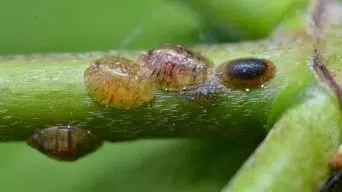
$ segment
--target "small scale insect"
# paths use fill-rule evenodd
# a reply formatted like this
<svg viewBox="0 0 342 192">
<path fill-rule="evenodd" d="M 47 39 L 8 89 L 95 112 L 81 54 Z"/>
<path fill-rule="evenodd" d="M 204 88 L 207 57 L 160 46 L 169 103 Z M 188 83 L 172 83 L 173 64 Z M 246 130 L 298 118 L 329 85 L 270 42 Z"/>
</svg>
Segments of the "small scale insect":
<svg viewBox="0 0 342 192">
<path fill-rule="evenodd" d="M 331 160 L 330 164 L 333 169 L 342 169 L 342 145 L 340 146 L 339 147 L 337 152 L 336 152 Z"/>
<path fill-rule="evenodd" d="M 337 151 L 332 158 L 330 162 L 330 165 L 333 170 L 333 172 L 331 176 L 325 183 L 322 187 L 321 186 L 320 192 L 324 192 L 341 191 L 342 189 L 342 145 L 340 145 Z"/>
<path fill-rule="evenodd" d="M 192 88 L 197 86 L 207 81 L 209 75 L 213 74 L 213 64 L 210 60 L 203 56 L 199 53 L 191 51 L 180 45 L 165 45 L 165 46 L 151 50 L 146 53 L 140 55 L 137 62 L 141 65 L 144 72 L 146 74 L 156 81 L 157 87 L 162 89 L 174 91 L 181 90 L 185 88 Z"/>
<path fill-rule="evenodd" d="M 100 147 L 103 143 L 102 141 L 89 131 L 84 129 L 68 126 L 57 126 L 43 129 L 36 132 L 27 140 L 27 144 L 32 147 L 36 149 L 42 153 L 54 159 L 65 161 L 74 161 L 94 151 Z"/>
<path fill-rule="evenodd" d="M 211 106 L 214 104 L 219 103 L 219 101 L 223 99 L 225 94 L 227 94 L 227 90 L 226 89 L 218 80 L 215 76 L 213 76 L 206 82 L 195 88 L 187 89 L 180 91 L 179 95 L 180 95 L 181 100 L 185 105 L 195 107 Z"/>
<path fill-rule="evenodd" d="M 145 75 L 141 71 L 139 66 L 134 62 L 124 58 L 118 57 L 106 57 L 104 58 L 98 59 L 92 62 L 90 66 L 85 70 L 84 77 L 86 87 L 90 96 L 99 103 L 120 109 L 128 109 L 140 107 L 152 100 L 155 96 L 155 84 Z"/>
<path fill-rule="evenodd" d="M 257 58 L 239 58 L 241 59 L 236 59 L 226 62 L 222 64 L 216 68 L 216 74 L 222 84 L 224 84 L 226 88 L 250 90 L 250 88 L 254 88 L 261 87 L 265 83 L 272 79 L 275 75 L 276 69 L 275 65 L 269 60 Z"/>
</svg>

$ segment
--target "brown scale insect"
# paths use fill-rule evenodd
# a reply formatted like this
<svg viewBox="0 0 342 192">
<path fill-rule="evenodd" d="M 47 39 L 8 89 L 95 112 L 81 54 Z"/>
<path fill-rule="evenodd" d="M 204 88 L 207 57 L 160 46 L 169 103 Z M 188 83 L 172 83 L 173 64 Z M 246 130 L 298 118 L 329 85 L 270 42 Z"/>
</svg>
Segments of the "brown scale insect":
<svg viewBox="0 0 342 192">
<path fill-rule="evenodd" d="M 215 76 L 212 76 L 208 81 L 197 87 L 180 91 L 179 95 L 183 104 L 191 107 L 195 107 L 212 106 L 212 105 L 217 103 L 223 99 L 225 94 L 227 94 L 227 91 L 225 87 L 219 82 Z"/>
<path fill-rule="evenodd" d="M 203 83 L 207 81 L 209 75 L 213 74 L 213 64 L 210 60 L 203 56 L 199 53 L 191 51 L 180 45 L 165 45 L 165 46 L 151 50 L 146 53 L 140 55 L 138 59 L 138 64 L 142 66 L 143 72 L 153 79 L 156 83 L 158 88 L 169 90 L 181 90 L 187 88 L 192 88 L 198 86 Z"/>
<path fill-rule="evenodd" d="M 74 161 L 94 151 L 100 147 L 103 143 L 102 141 L 89 131 L 79 128 L 68 126 L 59 126 L 47 128 L 40 130 L 35 133 L 27 140 L 27 144 L 44 154 L 51 158 L 63 161 Z"/>
<path fill-rule="evenodd" d="M 333 170 L 333 171 L 330 178 L 324 183 L 319 191 L 320 192 L 327 192 L 338 191 L 342 191 L 342 145 L 340 145 L 337 152 L 334 154 L 330 162 L 330 165 Z"/>
<path fill-rule="evenodd" d="M 342 169 L 342 145 L 340 146 L 339 147 L 339 148 L 337 152 L 336 152 L 331 160 L 330 164 L 332 168 L 337 169 Z"/>
<path fill-rule="evenodd" d="M 84 76 L 85 84 L 89 94 L 93 99 L 100 103 L 119 109 L 127 109 L 140 107 L 153 99 L 155 95 L 155 86 L 152 80 L 142 73 L 139 65 L 127 59 L 119 57 L 106 57 L 93 61 L 91 64 L 85 71 Z"/>
<path fill-rule="evenodd" d="M 220 80 L 220 81 L 226 88 L 239 89 L 247 89 L 261 87 L 265 83 L 272 79 L 276 73 L 276 68 L 274 64 L 270 60 L 257 58 L 239 58 L 226 62 L 222 64 L 216 68 L 216 75 Z"/>
</svg>

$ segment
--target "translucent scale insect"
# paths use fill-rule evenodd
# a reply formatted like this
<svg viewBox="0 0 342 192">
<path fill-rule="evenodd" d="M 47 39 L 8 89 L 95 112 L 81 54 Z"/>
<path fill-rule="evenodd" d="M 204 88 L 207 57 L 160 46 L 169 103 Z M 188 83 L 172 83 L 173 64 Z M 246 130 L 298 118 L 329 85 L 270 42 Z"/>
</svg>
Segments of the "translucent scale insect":
<svg viewBox="0 0 342 192">
<path fill-rule="evenodd" d="M 86 87 L 90 96 L 98 102 L 119 109 L 127 109 L 140 107 L 153 99 L 155 92 L 155 86 L 150 78 L 141 72 L 140 67 L 132 61 L 121 57 L 103 57 L 105 58 L 98 59 L 92 62 L 89 67 L 85 70 L 84 77 Z"/>
</svg>

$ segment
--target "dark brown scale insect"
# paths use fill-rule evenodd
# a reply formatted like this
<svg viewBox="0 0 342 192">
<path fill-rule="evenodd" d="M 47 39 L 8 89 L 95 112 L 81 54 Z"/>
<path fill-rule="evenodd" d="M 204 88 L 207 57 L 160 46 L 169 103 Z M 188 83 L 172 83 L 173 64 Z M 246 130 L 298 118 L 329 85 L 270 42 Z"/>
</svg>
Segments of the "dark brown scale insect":
<svg viewBox="0 0 342 192">
<path fill-rule="evenodd" d="M 207 81 L 209 75 L 213 74 L 213 64 L 210 60 L 203 56 L 199 53 L 191 51 L 187 49 L 180 45 L 165 45 L 165 46 L 151 50 L 146 53 L 140 55 L 138 59 L 138 64 L 142 66 L 143 72 L 153 79 L 156 83 L 158 88 L 169 90 L 180 90 L 188 88 L 192 88 L 198 86 L 203 83 Z"/>
<path fill-rule="evenodd" d="M 262 86 L 274 77 L 276 73 L 276 68 L 274 64 L 270 60 L 255 58 L 242 58 L 238 59 L 235 59 L 224 63 L 217 67 L 216 71 L 216 75 L 220 80 L 221 83 L 225 85 L 225 87 L 235 89 L 245 89 L 256 88 Z"/>
<path fill-rule="evenodd" d="M 90 131 L 79 128 L 68 126 L 59 126 L 57 127 L 53 127 L 40 130 L 35 133 L 27 140 L 27 144 L 36 149 L 42 153 L 54 159 L 65 161 L 74 161 L 94 151 L 100 147 L 104 143 Z"/>
<path fill-rule="evenodd" d="M 341 192 L 342 190 L 342 170 L 340 169 L 338 170 L 333 171 L 332 175 L 323 185 L 319 191 L 320 192 Z"/>
<path fill-rule="evenodd" d="M 93 61 L 89 67 L 85 70 L 84 77 L 86 87 L 90 96 L 99 103 L 120 109 L 127 109 L 140 107 L 153 99 L 155 95 L 155 85 L 152 80 L 142 73 L 140 66 L 133 62 L 124 58 L 118 57 L 107 57 Z"/>
<path fill-rule="evenodd" d="M 197 107 L 210 106 L 217 103 L 224 98 L 224 95 L 227 94 L 227 90 L 225 88 L 218 80 L 215 76 L 213 76 L 206 82 L 199 86 L 195 88 L 187 89 L 180 91 L 179 95 L 183 104 L 192 107 Z"/>
</svg>

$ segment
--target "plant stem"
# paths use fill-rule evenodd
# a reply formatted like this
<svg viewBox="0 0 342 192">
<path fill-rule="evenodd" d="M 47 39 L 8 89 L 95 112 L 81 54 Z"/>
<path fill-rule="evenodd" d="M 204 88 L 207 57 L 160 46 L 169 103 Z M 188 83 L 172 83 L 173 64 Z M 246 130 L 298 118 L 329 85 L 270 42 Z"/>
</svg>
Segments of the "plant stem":
<svg viewBox="0 0 342 192">
<path fill-rule="evenodd" d="M 270 132 L 264 141 L 249 159 L 224 191 L 264 191 L 317 191 L 330 174 L 329 162 L 336 149 L 340 143 L 341 131 L 341 127 L 340 110 L 336 96 L 326 91 L 326 89 L 319 86 L 314 86 L 306 90 L 307 94 L 311 95 L 307 101 L 286 112 Z"/>
<path fill-rule="evenodd" d="M 315 70 L 321 84 L 313 85 L 313 87 L 305 89 L 301 92 L 307 94 L 306 101 L 292 108 L 288 109 L 275 124 L 274 127 L 263 142 L 240 170 L 224 191 L 318 191 L 329 176 L 330 172 L 329 163 L 341 141 L 341 89 L 340 72 L 337 66 L 340 62 L 336 55 L 340 53 L 340 50 L 333 49 L 341 39 L 340 33 L 341 22 L 334 27 L 330 13 L 332 7 L 342 9 L 341 4 L 334 4 L 334 1 L 322 1 L 315 2 L 311 15 L 312 23 L 311 31 L 314 41 L 312 59 L 310 63 Z M 327 65 L 331 71 L 327 70 Z"/>
<path fill-rule="evenodd" d="M 18 141 L 25 140 L 36 130 L 58 125 L 71 125 L 90 130 L 104 140 L 113 141 L 142 138 L 161 137 L 176 137 L 187 138 L 191 137 L 226 138 L 240 134 L 260 132 L 262 127 L 266 127 L 266 121 L 274 122 L 282 112 L 290 105 L 297 102 L 302 97 L 296 93 L 311 82 L 315 80 L 310 69 L 306 64 L 312 45 L 310 40 L 307 36 L 303 35 L 295 38 L 291 37 L 276 40 L 272 39 L 246 43 L 215 45 L 205 45 L 192 48 L 213 60 L 216 66 L 228 60 L 243 57 L 257 57 L 269 59 L 277 66 L 277 76 L 270 82 L 258 89 L 247 91 L 238 91 L 226 90 L 220 94 L 223 99 L 204 106 L 199 105 L 189 106 L 192 100 L 186 100 L 176 92 L 170 92 L 158 91 L 155 101 L 147 106 L 138 109 L 124 110 L 109 108 L 96 103 L 88 95 L 83 80 L 83 72 L 92 59 L 107 55 L 118 55 L 135 60 L 140 51 L 115 51 L 96 53 L 68 54 L 54 54 L 15 56 L 0 56 L 0 120 L 0 141 Z M 276 106 L 271 111 L 271 103 L 286 91 L 289 97 L 281 99 L 281 104 Z"/>
</svg>

